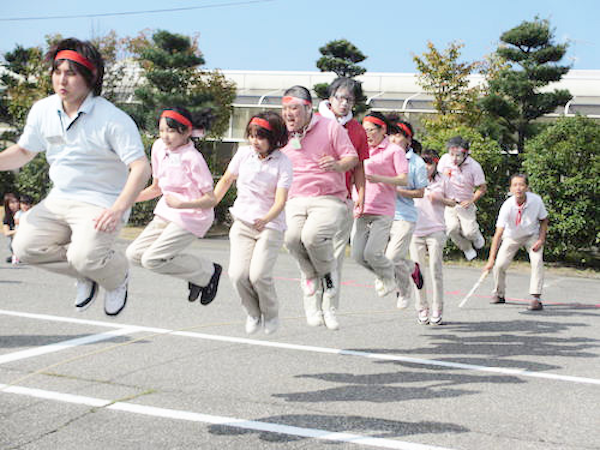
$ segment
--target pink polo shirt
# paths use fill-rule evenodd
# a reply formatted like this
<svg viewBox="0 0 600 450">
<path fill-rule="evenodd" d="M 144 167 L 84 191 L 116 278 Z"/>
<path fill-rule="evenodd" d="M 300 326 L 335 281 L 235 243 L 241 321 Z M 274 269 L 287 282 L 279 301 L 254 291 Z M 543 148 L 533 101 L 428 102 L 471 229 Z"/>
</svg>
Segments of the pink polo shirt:
<svg viewBox="0 0 600 450">
<path fill-rule="evenodd" d="M 345 129 L 335 121 L 315 114 L 312 118 L 305 135 L 301 142 L 301 149 L 294 149 L 291 141 L 281 150 L 291 160 L 293 167 L 293 181 L 288 198 L 301 197 L 334 196 L 343 201 L 347 198 L 346 177 L 345 173 L 330 171 L 323 171 L 318 164 L 318 160 L 325 155 L 333 156 L 337 160 L 347 157 L 357 157 L 357 153 Z"/>
<path fill-rule="evenodd" d="M 449 179 L 449 188 L 448 197 L 460 201 L 471 200 L 476 187 L 486 183 L 485 176 L 480 164 L 469 155 L 459 167 L 451 162 L 450 155 L 446 153 L 441 158 L 437 167 L 438 173 L 446 175 Z"/>
<path fill-rule="evenodd" d="M 414 198 L 415 205 L 418 211 L 418 218 L 416 224 L 415 229 L 413 234 L 418 237 L 427 236 L 436 232 L 445 232 L 446 230 L 444 214 L 445 206 L 442 202 L 442 197 L 448 197 L 448 178 L 442 174 L 438 174 L 434 180 L 425 188 L 425 194 L 423 198 Z"/>
<path fill-rule="evenodd" d="M 208 192 L 213 190 L 213 181 L 212 176 L 202 155 L 195 148 L 192 142 L 173 150 L 167 148 L 161 139 L 157 139 L 152 147 L 151 156 L 153 178 L 157 180 L 163 195 L 153 213 L 165 220 L 175 223 L 196 236 L 203 237 L 213 223 L 214 217 L 213 208 L 207 209 L 176 209 L 168 206 L 164 196 L 168 193 L 187 201 L 198 199 Z"/>
<path fill-rule="evenodd" d="M 408 173 L 408 162 L 403 149 L 393 143 L 392 144 L 386 136 L 378 146 L 369 148 L 369 158 L 364 161 L 365 176 L 374 174 L 391 177 L 395 177 L 399 175 Z M 396 186 L 385 183 L 374 183 L 366 180 L 364 214 L 395 216 L 396 192 Z"/>
<path fill-rule="evenodd" d="M 253 224 L 255 220 L 265 216 L 275 202 L 277 188 L 289 189 L 292 183 L 292 164 L 288 157 L 277 149 L 264 159 L 260 159 L 254 149 L 250 145 L 239 148 L 230 163 L 227 170 L 233 175 L 237 176 L 236 186 L 237 190 L 237 197 L 230 211 L 233 217 L 249 224 Z M 274 230 L 285 231 L 286 227 L 284 211 L 265 226 Z"/>
</svg>

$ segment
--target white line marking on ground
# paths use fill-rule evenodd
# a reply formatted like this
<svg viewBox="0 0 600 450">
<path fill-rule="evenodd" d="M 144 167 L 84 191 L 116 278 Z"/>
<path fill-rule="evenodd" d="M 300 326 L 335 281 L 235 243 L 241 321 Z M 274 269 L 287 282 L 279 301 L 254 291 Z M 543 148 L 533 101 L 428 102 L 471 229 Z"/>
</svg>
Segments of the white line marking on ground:
<svg viewBox="0 0 600 450">
<path fill-rule="evenodd" d="M 113 339 L 114 337 L 133 333 L 140 331 L 136 328 L 126 327 L 119 329 L 113 330 L 102 333 L 91 335 L 50 344 L 7 354 L 0 355 L 0 365 L 3 364 L 19 360 L 33 357 L 55 352 L 65 350 L 70 348 L 93 343 L 105 340 Z"/>
<path fill-rule="evenodd" d="M 116 324 L 98 321 L 93 321 L 94 325 L 99 326 L 114 327 L 118 326 L 137 331 L 150 331 L 154 333 L 168 334 L 185 337 L 223 342 L 234 343 L 299 351 L 352 356 L 378 360 L 404 362 L 423 365 L 438 366 L 450 368 L 517 376 L 555 380 L 586 384 L 600 385 L 600 379 L 572 376 L 541 372 L 534 372 L 523 369 L 482 366 L 456 362 L 417 358 L 398 355 L 393 355 L 332 348 L 311 346 L 270 341 L 263 341 L 236 337 L 206 334 L 187 331 L 182 331 L 123 324 Z M 0 314 L 54 321 L 69 322 L 69 318 L 65 317 L 46 315 L 37 315 L 12 311 L 0 310 Z M 76 323 L 80 323 L 79 319 L 73 319 Z"/>
<path fill-rule="evenodd" d="M 304 428 L 273 423 L 210 415 L 186 411 L 141 405 L 125 402 L 112 402 L 108 400 L 29 388 L 17 386 L 9 386 L 0 384 L 0 391 L 8 393 L 63 402 L 98 407 L 130 413 L 176 420 L 181 420 L 266 432 L 337 442 L 342 442 L 366 446 L 404 450 L 451 450 L 446 448 L 397 440 L 372 437 L 349 433 L 334 432 L 320 429 Z"/>
</svg>

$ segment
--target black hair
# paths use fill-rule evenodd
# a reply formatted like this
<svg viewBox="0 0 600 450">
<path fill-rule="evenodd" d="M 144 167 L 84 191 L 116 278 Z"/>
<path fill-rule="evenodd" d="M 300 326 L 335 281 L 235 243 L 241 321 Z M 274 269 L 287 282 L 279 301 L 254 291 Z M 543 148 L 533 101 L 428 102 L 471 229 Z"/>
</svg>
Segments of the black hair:
<svg viewBox="0 0 600 450">
<path fill-rule="evenodd" d="M 427 148 L 422 152 L 421 156 L 425 163 L 428 164 L 436 164 L 436 168 L 440 158 L 439 152 L 434 149 Z M 435 179 L 438 175 L 437 169 L 436 169 L 433 174 L 432 178 Z"/>
<path fill-rule="evenodd" d="M 529 180 L 527 175 L 523 173 L 515 173 L 511 175 L 509 181 L 509 186 L 511 185 L 514 178 L 520 178 L 524 179 L 526 185 L 529 186 Z"/>
<path fill-rule="evenodd" d="M 206 108 L 192 113 L 188 109 L 178 106 L 170 108 L 166 108 L 161 111 L 158 118 L 159 123 L 163 112 L 167 110 L 171 110 L 180 114 L 189 120 L 192 124 L 192 129 L 202 129 L 207 133 L 215 119 L 215 116 L 211 108 Z M 182 134 L 189 130 L 187 126 L 169 117 L 165 117 L 166 122 L 168 127 L 177 130 L 178 134 Z"/>
<path fill-rule="evenodd" d="M 67 61 L 71 70 L 81 75 L 84 79 L 89 89 L 97 96 L 101 94 L 104 72 L 104 61 L 101 54 L 95 46 L 88 41 L 81 41 L 75 38 L 68 38 L 60 41 L 51 47 L 46 54 L 46 61 L 50 63 L 53 73 L 63 61 Z M 94 66 L 96 70 L 91 70 L 87 67 L 77 62 L 63 59 L 55 60 L 57 54 L 63 50 L 71 50 L 76 52 L 90 61 Z"/>
<path fill-rule="evenodd" d="M 30 205 L 34 204 L 33 203 L 33 199 L 30 195 L 24 194 L 22 196 L 21 194 L 19 199 L 20 203 L 22 203 Z"/>
<path fill-rule="evenodd" d="M 252 116 L 246 127 L 245 135 L 247 139 L 254 133 L 260 138 L 267 139 L 269 143 L 269 149 L 268 154 L 270 154 L 274 151 L 283 147 L 288 143 L 288 131 L 284 120 L 277 112 L 271 111 L 265 111 Z M 262 119 L 267 121 L 272 129 L 270 130 L 255 124 L 251 124 L 254 118 Z"/>
<path fill-rule="evenodd" d="M 308 101 L 312 104 L 312 97 L 309 90 L 305 86 L 296 85 L 289 88 L 284 92 L 284 96 L 291 96 L 299 98 Z"/>
<path fill-rule="evenodd" d="M 373 117 L 383 121 L 384 122 L 386 126 L 386 130 L 390 130 L 390 124 L 387 118 L 381 113 L 377 111 L 373 111 L 364 116 L 366 117 Z M 381 125 L 371 122 L 373 125 L 379 128 L 382 128 Z M 363 120 L 363 125 L 364 123 L 364 118 Z"/>
<path fill-rule="evenodd" d="M 355 100 L 360 98 L 363 96 L 362 87 L 361 83 L 353 79 L 345 77 L 338 77 L 328 86 L 327 93 L 329 98 L 335 95 L 338 90 L 342 89 L 346 89 L 353 94 Z"/>
<path fill-rule="evenodd" d="M 3 199 L 4 201 L 4 217 L 8 224 L 10 229 L 14 229 L 15 224 L 14 221 L 14 212 L 10 210 L 9 203 L 12 201 L 19 201 L 18 196 L 14 193 L 10 192 L 5 194 Z"/>
<path fill-rule="evenodd" d="M 418 155 L 420 155 L 422 151 L 422 145 L 419 140 L 413 139 L 412 139 L 411 143 L 411 147 L 414 153 Z"/>
<path fill-rule="evenodd" d="M 388 134 L 392 135 L 400 133 L 406 138 L 413 140 L 414 134 L 414 129 L 410 123 L 402 119 L 396 114 L 391 114 L 386 116 L 387 120 L 389 123 L 388 130 Z M 397 124 L 402 124 L 406 126 L 410 131 L 410 135 L 401 127 Z"/>
<path fill-rule="evenodd" d="M 469 141 L 468 141 L 464 139 L 460 136 L 457 136 L 453 137 L 447 141 L 446 146 L 448 149 L 453 147 L 457 147 L 462 148 L 468 151 L 470 146 Z"/>
</svg>

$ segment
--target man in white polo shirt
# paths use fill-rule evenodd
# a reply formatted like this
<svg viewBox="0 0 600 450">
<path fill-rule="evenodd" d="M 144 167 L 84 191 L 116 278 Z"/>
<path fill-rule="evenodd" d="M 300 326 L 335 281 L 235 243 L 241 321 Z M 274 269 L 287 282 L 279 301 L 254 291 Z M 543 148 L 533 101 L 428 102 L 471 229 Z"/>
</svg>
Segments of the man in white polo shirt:
<svg viewBox="0 0 600 450">
<path fill-rule="evenodd" d="M 17 143 L 0 153 L 0 170 L 14 170 L 28 163 L 41 151 L 46 151 L 53 186 L 48 196 L 23 218 L 13 244 L 14 251 L 20 260 L 77 279 L 76 307 L 82 311 L 97 297 L 99 286 L 106 290 L 104 308 L 107 315 L 116 315 L 124 308 L 127 299 L 128 267 L 125 255 L 113 248 L 120 229 L 127 220 L 131 206 L 149 178 L 150 169 L 136 125 L 130 117 L 100 96 L 104 71 L 104 63 L 98 50 L 88 42 L 83 42 L 72 38 L 61 41 L 49 50 L 46 58 L 52 66 L 51 78 L 55 94 L 35 103 L 28 116 L 24 131 Z"/>
<path fill-rule="evenodd" d="M 505 304 L 506 271 L 518 250 L 523 246 L 527 250 L 531 265 L 531 276 L 529 292 L 533 298 L 527 308 L 532 311 L 544 309 L 540 300 L 543 284 L 543 248 L 546 238 L 548 223 L 548 214 L 540 196 L 528 191 L 528 183 L 527 176 L 523 174 L 514 174 L 510 180 L 510 191 L 512 196 L 503 203 L 500 210 L 496 226 L 496 231 L 491 244 L 489 258 L 484 270 L 488 271 L 493 268 L 494 278 L 494 286 L 492 304 Z"/>
</svg>

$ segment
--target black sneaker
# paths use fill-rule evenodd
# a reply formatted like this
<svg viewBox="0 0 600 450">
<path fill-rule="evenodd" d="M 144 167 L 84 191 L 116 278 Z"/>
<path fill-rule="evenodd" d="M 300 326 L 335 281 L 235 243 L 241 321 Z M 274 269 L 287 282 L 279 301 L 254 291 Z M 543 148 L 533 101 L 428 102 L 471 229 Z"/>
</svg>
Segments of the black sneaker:
<svg viewBox="0 0 600 450">
<path fill-rule="evenodd" d="M 211 278 L 207 286 L 205 286 L 202 290 L 200 301 L 201 305 L 208 305 L 213 301 L 216 296 L 219 282 L 222 271 L 222 266 L 218 264 L 214 263 L 214 273 Z"/>
<path fill-rule="evenodd" d="M 504 304 L 506 301 L 504 297 L 499 297 L 501 296 L 494 295 L 491 300 L 490 303 L 491 304 Z"/>
</svg>

